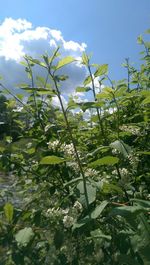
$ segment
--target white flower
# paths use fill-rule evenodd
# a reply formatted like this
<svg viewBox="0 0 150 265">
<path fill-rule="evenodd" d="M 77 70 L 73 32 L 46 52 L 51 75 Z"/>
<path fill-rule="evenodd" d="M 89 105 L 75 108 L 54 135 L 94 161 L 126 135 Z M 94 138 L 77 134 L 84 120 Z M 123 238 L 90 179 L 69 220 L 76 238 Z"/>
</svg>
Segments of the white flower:
<svg viewBox="0 0 150 265">
<path fill-rule="evenodd" d="M 77 210 L 79 212 L 81 212 L 83 208 L 81 203 L 78 201 L 76 201 L 73 206 L 73 208 Z"/>
<path fill-rule="evenodd" d="M 97 176 L 99 172 L 94 169 L 88 168 L 85 172 L 85 176 L 88 177 Z"/>
<path fill-rule="evenodd" d="M 65 217 L 64 215 L 63 222 L 64 226 L 67 228 L 69 228 L 73 225 L 74 221 L 73 217 L 72 217 L 68 215 L 66 215 Z"/>
<path fill-rule="evenodd" d="M 122 168 L 121 170 L 120 168 L 120 173 L 122 177 L 127 176 L 129 173 L 127 169 L 126 168 Z"/>
<path fill-rule="evenodd" d="M 46 144 L 48 144 L 48 148 L 51 149 L 56 150 L 57 146 L 58 148 L 59 142 L 60 141 L 56 140 L 52 142 L 51 141 Z"/>
</svg>

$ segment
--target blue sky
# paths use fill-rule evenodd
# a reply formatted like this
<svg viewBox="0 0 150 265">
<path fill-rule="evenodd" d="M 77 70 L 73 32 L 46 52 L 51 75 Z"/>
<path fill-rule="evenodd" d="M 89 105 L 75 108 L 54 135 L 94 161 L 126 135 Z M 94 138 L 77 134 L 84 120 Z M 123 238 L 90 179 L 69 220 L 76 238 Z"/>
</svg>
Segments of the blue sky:
<svg viewBox="0 0 150 265">
<path fill-rule="evenodd" d="M 139 52 L 141 48 L 136 42 L 137 36 L 143 33 L 146 29 L 150 28 L 150 0 L 70 0 L 59 0 L 55 1 L 49 0 L 1 0 L 1 6 L 0 21 L 2 24 L 6 17 L 10 17 L 14 19 L 21 18 L 31 22 L 33 27 L 47 27 L 61 31 L 64 38 L 67 42 L 71 40 L 80 43 L 86 43 L 87 47 L 86 51 L 93 54 L 92 61 L 99 64 L 108 63 L 110 67 L 110 77 L 113 79 L 119 79 L 125 77 L 125 70 L 121 68 L 121 64 L 124 60 L 124 58 L 129 57 L 131 62 L 137 63 L 139 58 Z"/>
</svg>

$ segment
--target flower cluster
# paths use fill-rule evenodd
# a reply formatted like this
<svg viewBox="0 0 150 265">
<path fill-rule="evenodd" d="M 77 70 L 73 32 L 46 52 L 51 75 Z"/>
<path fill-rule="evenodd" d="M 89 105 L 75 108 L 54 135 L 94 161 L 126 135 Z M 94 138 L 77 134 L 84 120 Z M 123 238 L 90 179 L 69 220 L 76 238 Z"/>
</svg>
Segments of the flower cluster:
<svg viewBox="0 0 150 265">
<path fill-rule="evenodd" d="M 122 125 L 121 127 L 120 125 L 120 130 L 123 131 L 125 131 L 132 134 L 133 135 L 137 135 L 137 136 L 141 135 L 140 130 L 140 128 L 135 126 L 127 125 Z"/>
<path fill-rule="evenodd" d="M 49 149 L 53 149 L 51 150 L 56 151 L 58 148 L 59 146 L 59 150 L 63 152 L 68 156 L 74 157 L 75 153 L 74 152 L 74 148 L 72 143 L 68 144 L 64 143 L 60 145 L 60 142 L 57 140 L 53 141 L 51 143 L 51 141 L 47 143 Z"/>
<path fill-rule="evenodd" d="M 47 210 L 45 216 L 50 218 L 51 217 L 58 217 L 62 216 L 62 212 L 60 208 L 54 209 L 56 208 L 50 208 L 48 209 Z"/>
<path fill-rule="evenodd" d="M 74 218 L 72 216 L 66 215 L 65 215 L 63 219 L 63 221 L 64 227 L 69 228 L 73 225 L 74 221 Z"/>
<path fill-rule="evenodd" d="M 85 175 L 87 177 L 89 177 L 98 176 L 99 172 L 98 171 L 94 169 L 88 168 L 87 170 L 86 168 Z"/>
<path fill-rule="evenodd" d="M 69 209 L 68 214 L 64 216 L 63 221 L 64 227 L 68 228 L 72 226 L 74 222 L 75 222 L 82 211 L 83 209 L 82 204 L 78 201 L 76 201 L 73 206 L 73 207 Z"/>
<path fill-rule="evenodd" d="M 59 145 L 59 141 L 57 140 L 53 141 L 51 143 L 51 141 L 46 144 L 48 144 L 48 148 L 54 150 L 52 151 L 56 151 L 56 149 L 57 149 Z"/>
<path fill-rule="evenodd" d="M 52 221 L 56 220 L 59 221 L 59 220 L 63 222 L 65 228 L 70 228 L 77 219 L 81 212 L 82 212 L 83 208 L 81 203 L 77 201 L 76 201 L 72 207 L 64 209 L 60 208 L 48 208 L 45 214 L 44 213 L 45 217 L 46 217 Z"/>
</svg>

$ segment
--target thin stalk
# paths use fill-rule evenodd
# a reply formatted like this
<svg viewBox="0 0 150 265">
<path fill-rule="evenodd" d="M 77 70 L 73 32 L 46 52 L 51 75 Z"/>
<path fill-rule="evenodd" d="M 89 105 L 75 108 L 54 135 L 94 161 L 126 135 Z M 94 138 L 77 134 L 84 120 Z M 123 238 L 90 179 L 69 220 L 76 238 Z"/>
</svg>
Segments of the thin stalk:
<svg viewBox="0 0 150 265">
<path fill-rule="evenodd" d="M 49 70 L 49 73 L 51 77 L 53 80 L 56 90 L 57 94 L 61 107 L 65 121 L 70 137 L 71 141 L 73 145 L 76 157 L 77 162 L 82 176 L 83 182 L 84 191 L 86 203 L 87 209 L 89 209 L 89 202 L 87 189 L 86 182 L 86 177 L 85 177 L 81 162 L 79 156 L 76 146 L 76 144 L 74 138 L 72 134 L 72 131 L 69 123 L 68 120 L 65 109 L 64 108 L 60 92 L 58 87 L 57 82 L 55 78 L 51 73 Z M 89 215 L 90 217 L 90 212 Z"/>
<path fill-rule="evenodd" d="M 119 106 L 115 97 L 115 94 L 112 92 L 113 99 L 115 103 L 117 110 L 117 130 L 118 140 L 119 138 L 119 132 L 120 118 L 120 110 Z M 113 90 L 115 90 L 112 80 L 110 79 L 108 75 L 105 75 L 109 81 Z"/>
<path fill-rule="evenodd" d="M 113 94 L 113 98 L 116 105 L 117 111 L 117 130 L 118 140 L 119 138 L 119 132 L 120 118 L 120 111 L 119 106 L 116 99 L 114 94 L 112 93 Z"/>
<path fill-rule="evenodd" d="M 31 79 L 31 85 L 33 89 L 33 96 L 34 102 L 36 113 L 36 115 L 38 119 L 42 129 L 44 132 L 44 125 L 41 119 L 37 103 L 36 98 L 36 94 L 34 89 L 35 85 L 34 87 L 34 81 L 32 69 L 30 64 L 28 58 L 25 57 L 25 59 L 28 65 L 30 73 Z"/>
<path fill-rule="evenodd" d="M 124 59 L 126 60 L 127 68 L 127 88 L 128 86 L 127 92 L 130 92 L 130 71 L 129 58 Z"/>
<path fill-rule="evenodd" d="M 106 145 L 107 145 L 107 140 L 105 136 L 103 124 L 100 116 L 99 109 L 100 108 L 96 107 L 97 117 L 98 117 L 100 129 Z M 91 70 L 90 65 L 88 65 L 88 68 L 92 84 L 92 88 L 94 100 L 96 102 L 97 101 L 96 97 L 96 93 L 95 88 L 94 81 Z"/>
<path fill-rule="evenodd" d="M 32 88 L 34 88 L 34 80 L 31 66 L 29 62 L 28 58 L 25 57 L 25 59 L 27 63 L 29 70 L 31 78 L 31 84 Z M 35 91 L 33 90 L 33 95 L 35 107 L 37 116 L 38 116 L 38 109 L 36 99 Z"/>
</svg>

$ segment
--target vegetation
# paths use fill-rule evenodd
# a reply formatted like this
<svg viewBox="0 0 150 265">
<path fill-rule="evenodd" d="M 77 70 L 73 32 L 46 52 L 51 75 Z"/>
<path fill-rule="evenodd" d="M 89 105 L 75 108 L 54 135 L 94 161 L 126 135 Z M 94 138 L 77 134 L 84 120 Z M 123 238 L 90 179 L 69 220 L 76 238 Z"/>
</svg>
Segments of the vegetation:
<svg viewBox="0 0 150 265">
<path fill-rule="evenodd" d="M 0 224 L 0 247 L 1 265 L 39 265 L 44 264 L 65 265 L 99 264 L 110 265 L 149 265 L 150 257 L 150 225 L 150 123 L 150 43 L 143 40 L 141 36 L 137 40 L 145 48 L 142 53 L 143 61 L 139 70 L 130 65 L 127 58 L 124 65 L 127 70 L 127 78 L 118 82 L 111 81 L 108 72 L 108 65 L 91 64 L 89 56 L 83 53 L 81 63 L 87 70 L 87 76 L 82 86 L 76 88 L 76 92 L 81 92 L 89 95 L 90 101 L 78 101 L 77 97 L 71 97 L 65 107 L 61 93 L 61 84 L 69 77 L 65 75 L 65 66 L 76 61 L 71 57 L 60 58 L 59 47 L 51 56 L 43 55 L 41 61 L 25 56 L 24 66 L 29 78 L 29 84 L 19 84 L 20 88 L 29 93 L 27 101 L 23 100 L 23 95 L 13 95 L 1 82 L 0 131 L 0 171 L 11 174 L 12 185 L 10 191 L 1 189 Z M 41 67 L 46 74 L 46 78 L 33 75 L 34 66 Z M 57 97 L 61 107 L 54 107 L 52 102 L 53 97 Z M 96 79 L 99 83 L 99 89 L 95 84 Z M 5 92 L 11 95 L 5 98 Z M 18 199 L 14 200 L 14 193 Z"/>
</svg>

